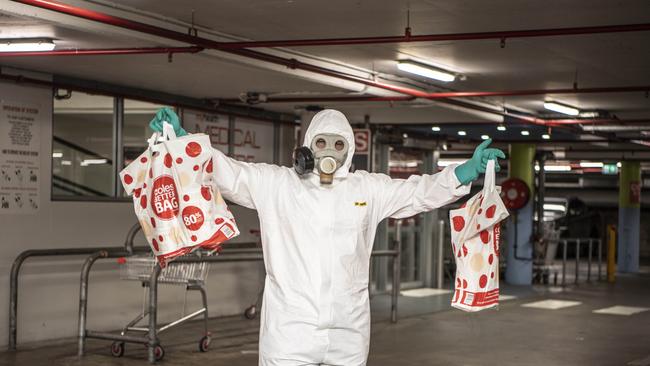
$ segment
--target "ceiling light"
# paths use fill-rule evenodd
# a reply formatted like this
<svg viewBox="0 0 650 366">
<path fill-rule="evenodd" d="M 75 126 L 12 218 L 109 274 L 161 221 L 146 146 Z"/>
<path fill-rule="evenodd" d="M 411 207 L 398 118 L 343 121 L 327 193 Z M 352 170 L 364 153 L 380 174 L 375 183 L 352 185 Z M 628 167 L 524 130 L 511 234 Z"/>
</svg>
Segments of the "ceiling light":
<svg viewBox="0 0 650 366">
<path fill-rule="evenodd" d="M 521 135 L 526 136 L 530 135 L 530 132 L 526 130 L 522 130 L 521 133 Z"/>
<path fill-rule="evenodd" d="M 458 130 L 458 135 L 461 136 L 466 136 L 466 131 L 460 130 L 459 132 Z"/>
<path fill-rule="evenodd" d="M 562 172 L 571 171 L 571 166 L 569 165 L 545 165 L 544 168 L 545 171 L 556 172 Z"/>
<path fill-rule="evenodd" d="M 486 140 L 490 138 L 488 135 L 481 135 L 481 139 L 484 140 Z"/>
<path fill-rule="evenodd" d="M 466 161 L 466 159 L 439 159 L 437 163 L 438 167 L 446 167 L 453 164 L 458 164 L 462 163 Z"/>
<path fill-rule="evenodd" d="M 446 71 L 435 68 L 431 66 L 418 63 L 408 60 L 403 61 L 398 61 L 397 67 L 400 70 L 421 76 L 445 82 L 450 82 L 455 80 L 456 75 Z"/>
<path fill-rule="evenodd" d="M 81 166 L 96 165 L 106 164 L 107 163 L 107 159 L 84 159 L 80 164 Z"/>
<path fill-rule="evenodd" d="M 432 131 L 437 132 L 441 131 L 441 128 L 438 126 L 433 126 L 432 129 Z"/>
<path fill-rule="evenodd" d="M 549 110 L 568 115 L 575 116 L 579 115 L 580 111 L 576 108 L 571 106 L 566 105 L 555 102 L 544 102 L 544 108 Z"/>
<path fill-rule="evenodd" d="M 407 139 L 405 138 L 408 138 L 408 134 L 407 133 L 403 133 L 402 137 L 403 135 L 403 138 Z"/>
<path fill-rule="evenodd" d="M 550 135 L 548 134 L 543 134 L 542 136 L 542 140 L 543 139 L 547 140 L 550 139 Z"/>
<path fill-rule="evenodd" d="M 617 162 L 616 166 L 619 168 L 623 167 L 622 166 L 622 163 L 621 162 Z"/>
<path fill-rule="evenodd" d="M 63 157 L 63 153 L 61 152 L 53 152 L 52 154 L 52 158 L 61 158 Z"/>
<path fill-rule="evenodd" d="M 564 205 L 558 204 L 554 204 L 544 203 L 543 208 L 544 210 L 551 211 L 557 211 L 566 212 L 566 208 Z"/>
<path fill-rule="evenodd" d="M 0 39 L 0 52 L 19 52 L 42 51 L 50 51 L 54 49 L 55 45 L 53 41 L 49 39 L 44 39 L 24 38 L 22 39 Z"/>
<path fill-rule="evenodd" d="M 499 125 L 498 127 L 497 125 L 497 130 L 500 131 L 506 131 L 506 126 L 504 125 Z"/>
<path fill-rule="evenodd" d="M 72 165 L 72 162 L 69 160 L 62 160 L 61 163 L 61 165 L 65 165 L 68 166 Z"/>
<path fill-rule="evenodd" d="M 601 162 L 580 162 L 580 164 L 579 164 L 581 168 L 602 168 L 604 164 Z"/>
</svg>

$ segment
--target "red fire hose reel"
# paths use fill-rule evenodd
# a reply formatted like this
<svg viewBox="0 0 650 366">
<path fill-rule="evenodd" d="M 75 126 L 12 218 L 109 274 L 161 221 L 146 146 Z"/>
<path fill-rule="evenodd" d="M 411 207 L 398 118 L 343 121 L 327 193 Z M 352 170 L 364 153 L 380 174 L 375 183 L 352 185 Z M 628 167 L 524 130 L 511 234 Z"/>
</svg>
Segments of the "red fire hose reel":
<svg viewBox="0 0 650 366">
<path fill-rule="evenodd" d="M 516 178 L 510 178 L 501 183 L 501 191 L 500 195 L 506 207 L 510 210 L 518 210 L 522 208 L 527 204 L 530 197 L 530 190 L 527 184 L 523 180 Z"/>
</svg>

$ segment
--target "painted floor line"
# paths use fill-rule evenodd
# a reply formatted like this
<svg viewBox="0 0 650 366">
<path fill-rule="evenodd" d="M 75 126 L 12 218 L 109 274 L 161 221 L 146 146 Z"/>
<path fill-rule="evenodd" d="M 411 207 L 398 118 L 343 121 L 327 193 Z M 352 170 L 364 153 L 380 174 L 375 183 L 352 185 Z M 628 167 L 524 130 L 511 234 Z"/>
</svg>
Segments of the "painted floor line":
<svg viewBox="0 0 650 366">
<path fill-rule="evenodd" d="M 421 297 L 436 296 L 451 293 L 451 290 L 442 289 L 424 288 L 415 289 L 402 291 L 401 292 L 401 296 L 414 297 Z"/>
<path fill-rule="evenodd" d="M 599 314 L 620 315 L 625 316 L 629 316 L 650 310 L 650 308 L 645 307 L 641 307 L 625 306 L 617 305 L 611 307 L 600 309 L 594 310 L 593 313 Z"/>
<path fill-rule="evenodd" d="M 549 300 L 545 300 L 539 301 L 523 304 L 522 307 L 536 308 L 540 309 L 555 310 L 575 306 L 582 304 L 583 302 L 575 301 L 548 299 Z"/>
</svg>

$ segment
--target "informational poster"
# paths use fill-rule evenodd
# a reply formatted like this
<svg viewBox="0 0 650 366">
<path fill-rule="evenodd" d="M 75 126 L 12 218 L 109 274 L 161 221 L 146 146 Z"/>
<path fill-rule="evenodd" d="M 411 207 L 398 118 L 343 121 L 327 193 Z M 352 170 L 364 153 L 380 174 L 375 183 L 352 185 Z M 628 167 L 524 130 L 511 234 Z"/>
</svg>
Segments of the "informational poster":
<svg viewBox="0 0 650 366">
<path fill-rule="evenodd" d="M 38 212 L 40 204 L 39 180 L 43 177 L 40 176 L 40 118 L 42 111 L 39 106 L 21 102 L 7 101 L 0 101 L 0 213 L 27 214 Z"/>
</svg>

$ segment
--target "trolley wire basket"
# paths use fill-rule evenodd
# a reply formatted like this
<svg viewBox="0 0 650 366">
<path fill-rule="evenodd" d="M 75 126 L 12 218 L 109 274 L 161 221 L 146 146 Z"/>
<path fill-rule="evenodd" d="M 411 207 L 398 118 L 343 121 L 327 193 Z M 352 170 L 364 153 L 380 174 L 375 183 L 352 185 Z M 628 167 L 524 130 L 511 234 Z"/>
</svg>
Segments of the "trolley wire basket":
<svg viewBox="0 0 650 366">
<path fill-rule="evenodd" d="M 209 267 L 208 262 L 199 262 L 181 263 L 173 264 L 173 262 L 161 271 L 158 281 L 160 283 L 172 284 L 205 283 L 208 275 Z M 120 278 L 124 280 L 129 280 L 147 282 L 157 262 L 153 256 L 149 255 L 127 257 L 123 259 L 120 271 Z M 190 255 L 194 257 L 195 253 Z"/>
</svg>

